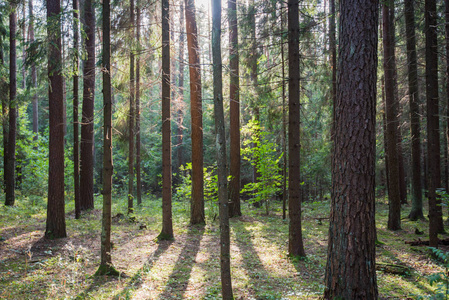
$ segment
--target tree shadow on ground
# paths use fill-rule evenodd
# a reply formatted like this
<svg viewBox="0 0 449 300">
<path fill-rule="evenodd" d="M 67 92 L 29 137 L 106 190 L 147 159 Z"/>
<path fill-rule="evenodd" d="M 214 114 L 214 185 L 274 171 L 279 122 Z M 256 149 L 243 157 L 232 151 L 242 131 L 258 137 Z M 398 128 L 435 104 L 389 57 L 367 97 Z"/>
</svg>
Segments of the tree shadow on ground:
<svg viewBox="0 0 449 300">
<path fill-rule="evenodd" d="M 142 279 L 143 274 L 150 272 L 154 265 L 156 261 L 158 261 L 160 257 L 170 246 L 174 242 L 171 240 L 163 240 L 158 242 L 157 248 L 149 257 L 147 261 L 137 272 L 130 280 L 126 287 L 118 294 L 112 299 L 116 300 L 121 299 L 128 294 L 130 290 L 136 290 L 141 287 L 143 282 Z"/>
<path fill-rule="evenodd" d="M 121 277 L 111 276 L 95 276 L 95 275 L 91 278 L 93 278 L 92 283 L 81 293 L 76 296 L 76 299 L 85 299 L 89 298 L 89 294 L 96 291 L 102 286 L 110 282 L 119 281 Z"/>
<path fill-rule="evenodd" d="M 184 294 L 186 291 L 191 274 L 192 269 L 194 265 L 197 254 L 200 248 L 200 244 L 204 234 L 204 225 L 194 226 L 189 227 L 186 241 L 183 247 L 174 266 L 173 271 L 168 279 L 167 284 L 163 293 L 157 298 L 162 300 L 171 299 L 182 299 Z"/>
</svg>

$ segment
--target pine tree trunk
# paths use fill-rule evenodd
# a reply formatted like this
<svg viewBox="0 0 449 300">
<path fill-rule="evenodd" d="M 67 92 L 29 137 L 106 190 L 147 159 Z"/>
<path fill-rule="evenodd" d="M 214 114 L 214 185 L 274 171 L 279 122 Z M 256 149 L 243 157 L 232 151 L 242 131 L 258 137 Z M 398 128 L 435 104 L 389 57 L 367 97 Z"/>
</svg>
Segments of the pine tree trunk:
<svg viewBox="0 0 449 300">
<path fill-rule="evenodd" d="M 415 27 L 414 4 L 414 0 L 405 0 L 404 3 L 405 23 L 406 27 L 408 74 L 409 96 L 411 132 L 411 144 L 412 184 L 412 208 L 409 217 L 412 220 L 423 219 L 422 185 L 421 178 L 421 144 L 420 115 L 419 108 L 420 102 L 418 84 L 417 57 L 416 48 Z"/>
<path fill-rule="evenodd" d="M 400 218 L 401 203 L 400 192 L 399 166 L 398 157 L 398 148 L 397 144 L 398 138 L 397 132 L 399 123 L 397 118 L 398 106 L 398 102 L 395 97 L 394 68 L 394 48 L 392 40 L 393 21 L 391 18 L 390 9 L 392 9 L 392 2 L 382 4 L 383 28 L 384 69 L 385 77 L 385 90 L 386 134 L 387 149 L 388 177 L 388 195 L 389 203 L 388 230 L 397 230 L 401 229 Z"/>
<path fill-rule="evenodd" d="M 288 192 L 287 185 L 288 171 L 288 163 L 287 140 L 287 125 L 286 114 L 287 116 L 286 107 L 286 87 L 285 64 L 284 43 L 284 39 L 282 39 L 281 52 L 282 76 L 282 132 L 283 130 L 282 137 L 283 161 L 283 184 L 282 203 L 283 219 L 286 219 Z M 285 13 L 281 13 L 281 31 L 284 32 L 285 24 Z M 304 194 L 302 191 L 301 193 L 302 197 Z M 286 8 L 284 4 L 283 7 Z"/>
<path fill-rule="evenodd" d="M 192 188 L 191 213 L 190 224 L 205 224 L 204 203 L 203 178 L 203 150 L 202 111 L 201 80 L 201 72 L 198 41 L 197 28 L 195 17 L 195 7 L 194 0 L 185 0 L 186 29 L 189 59 L 190 87 L 191 107 L 191 129 L 192 151 Z"/>
<path fill-rule="evenodd" d="M 162 149 L 162 173 L 163 195 L 162 203 L 163 213 L 163 221 L 162 230 L 159 236 L 159 239 L 173 239 L 172 216 L 172 175 L 171 152 L 171 128 L 170 105 L 170 30 L 169 19 L 170 17 L 169 0 L 163 0 L 162 3 Z"/>
<path fill-rule="evenodd" d="M 78 0 L 73 0 L 73 16 L 74 22 L 73 26 L 74 36 L 74 43 L 73 82 L 73 150 L 74 186 L 75 218 L 78 219 L 80 218 L 81 209 L 80 196 L 80 181 L 79 158 L 79 126 L 78 122 L 79 118 L 78 114 L 79 104 L 79 78 L 78 74 L 79 70 L 79 35 Z M 30 0 L 31 4 L 32 0 Z"/>
<path fill-rule="evenodd" d="M 445 164 L 445 171 L 446 175 L 445 182 L 445 188 L 447 193 L 449 193 L 449 159 L 448 161 L 449 153 L 449 60 L 446 60 L 446 116 L 447 120 L 446 129 L 446 139 L 447 143 L 445 146 L 445 155 L 446 159 Z M 449 57 L 449 0 L 445 0 L 445 17 L 446 25 L 445 23 L 446 43 L 446 56 Z"/>
<path fill-rule="evenodd" d="M 425 0 L 425 23 L 426 45 L 426 89 L 427 111 L 427 150 L 428 172 L 428 188 L 429 210 L 429 235 L 431 247 L 438 247 L 438 238 L 437 234 L 442 230 L 442 218 L 441 209 L 437 209 L 439 201 L 436 193 L 441 184 L 440 173 L 440 150 L 439 127 L 438 83 L 438 66 L 437 41 L 436 0 Z"/>
<path fill-rule="evenodd" d="M 136 126 L 135 130 L 136 134 L 136 163 L 135 167 L 136 177 L 136 191 L 137 203 L 139 206 L 142 202 L 142 194 L 141 171 L 141 144 L 140 121 L 140 116 L 141 112 L 140 103 L 140 56 L 141 52 L 140 35 L 141 13 L 141 7 L 139 1 L 136 8 L 137 12 L 136 21 L 136 31 L 137 51 L 138 49 L 136 64 L 136 105 L 135 120 Z"/>
<path fill-rule="evenodd" d="M 184 102 L 184 59 L 185 37 L 185 22 L 184 2 L 182 0 L 180 3 L 180 25 L 179 48 L 179 70 L 178 85 L 179 95 L 177 101 L 177 162 L 176 173 L 181 177 L 180 171 L 180 167 L 184 164 L 183 143 L 183 124 L 184 114 L 183 110 Z"/>
<path fill-rule="evenodd" d="M 134 114 L 135 104 L 135 70 L 134 72 L 135 65 L 134 46 L 133 48 L 135 34 L 134 9 L 134 0 L 130 0 L 130 26 L 131 30 L 130 34 L 131 38 L 130 53 L 130 80 L 129 84 L 130 92 L 129 104 L 128 127 L 129 132 L 128 135 L 128 143 L 129 147 L 128 150 L 128 214 L 133 213 L 134 191 L 133 187 L 134 185 L 134 147 L 135 143 L 134 138 L 134 128 L 135 118 Z"/>
<path fill-rule="evenodd" d="M 83 211 L 94 208 L 93 188 L 94 144 L 94 109 L 95 87 L 95 12 L 92 0 L 84 0 L 84 6 L 83 10 L 84 16 L 84 21 L 83 25 L 85 34 L 84 42 L 87 54 L 87 60 L 84 61 L 83 76 L 83 94 L 82 115 L 80 153 L 80 194 L 81 210 Z"/>
<path fill-rule="evenodd" d="M 15 204 L 15 165 L 16 135 L 17 113 L 17 68 L 16 38 L 17 22 L 16 11 L 15 13 L 16 7 L 12 4 L 12 11 L 9 16 L 10 40 L 10 74 L 9 93 L 8 126 L 8 139 L 6 153 L 4 154 L 6 158 L 6 162 L 4 166 L 5 186 L 5 205 L 12 206 Z"/>
<path fill-rule="evenodd" d="M 226 148 L 225 127 L 223 103 L 222 84 L 222 69 L 221 46 L 221 0 L 212 0 L 212 18 L 213 22 L 212 29 L 212 44 L 213 66 L 213 83 L 215 126 L 216 137 L 217 159 L 218 187 L 220 230 L 220 264 L 221 276 L 222 298 L 226 300 L 233 299 L 230 263 L 230 241 L 229 212 L 227 182 L 227 167 Z"/>
<path fill-rule="evenodd" d="M 32 124 L 34 136 L 33 139 L 38 140 L 38 110 L 37 77 L 36 64 L 33 59 L 33 61 L 31 64 L 31 80 L 32 86 L 35 90 L 32 97 L 32 118 L 33 122 Z M 33 4 L 33 0 L 29 0 L 29 17 L 30 21 L 29 28 L 29 37 L 31 45 L 35 41 L 34 28 L 34 19 Z M 34 53 L 30 54 L 34 56 Z"/>
<path fill-rule="evenodd" d="M 49 44 L 48 55 L 49 99 L 49 166 L 48 189 L 47 219 L 45 235 L 48 238 L 61 238 L 66 237 L 64 190 L 64 138 L 63 115 L 63 79 L 61 67 L 62 60 L 61 49 L 61 37 L 60 0 L 47 0 L 47 21 L 48 27 L 47 31 Z"/>
<path fill-rule="evenodd" d="M 239 64 L 238 41 L 237 6 L 237 0 L 228 0 L 229 37 L 230 43 L 229 53 L 230 61 L 230 173 L 231 179 L 229 184 L 230 194 L 230 217 L 241 216 L 240 197 L 240 124 L 240 117 L 239 76 Z"/>
<path fill-rule="evenodd" d="M 289 124 L 288 128 L 289 176 L 288 182 L 289 205 L 289 216 L 290 220 L 289 227 L 289 247 L 288 251 L 291 256 L 297 256 L 304 257 L 305 254 L 302 237 L 301 218 L 301 201 L 300 168 L 300 74 L 299 41 L 299 0 L 288 0 L 288 41 L 289 69 Z"/>
<path fill-rule="evenodd" d="M 375 258 L 375 155 L 376 133 L 375 126 L 377 66 L 378 18 L 379 2 L 368 0 L 363 1 L 347 0 L 340 4 L 340 25 L 337 88 L 337 98 L 335 114 L 334 156 L 332 166 L 332 199 L 328 245 L 328 255 L 325 279 L 326 289 L 324 295 L 324 299 L 377 299 L 378 294 L 376 281 Z"/>
</svg>

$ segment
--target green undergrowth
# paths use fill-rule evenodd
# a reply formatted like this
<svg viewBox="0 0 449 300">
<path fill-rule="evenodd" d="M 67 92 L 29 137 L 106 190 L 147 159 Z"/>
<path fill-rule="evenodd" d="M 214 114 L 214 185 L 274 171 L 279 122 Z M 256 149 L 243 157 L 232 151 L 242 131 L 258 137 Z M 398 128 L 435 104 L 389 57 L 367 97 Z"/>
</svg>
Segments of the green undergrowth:
<svg viewBox="0 0 449 300">
<path fill-rule="evenodd" d="M 161 199 L 148 196 L 143 199 L 143 205 L 136 207 L 132 216 L 127 216 L 127 197 L 117 195 L 113 200 L 112 254 L 113 264 L 118 276 L 94 276 L 99 266 L 100 256 L 101 210 L 97 209 L 84 213 L 79 220 L 75 220 L 73 203 L 66 204 L 68 238 L 50 241 L 42 238 L 45 228 L 46 206 L 45 199 L 20 197 L 14 207 L 0 206 L 0 298 L 9 299 L 219 299 L 221 294 L 219 260 L 219 223 L 213 202 L 206 205 L 206 226 L 189 226 L 189 201 L 178 199 L 173 202 L 173 218 L 174 240 L 157 239 L 161 229 Z M 230 219 L 231 239 L 231 259 L 234 295 L 236 299 L 318 299 L 324 291 L 324 277 L 326 261 L 329 208 L 330 201 L 303 202 L 303 236 L 307 256 L 303 259 L 291 258 L 287 254 L 288 238 L 288 222 L 282 219 L 281 202 L 273 200 L 270 205 L 270 214 L 265 216 L 265 208 L 254 208 L 251 204 L 243 203 L 243 217 Z M 426 246 L 410 246 L 404 242 L 426 237 L 428 223 L 424 221 L 412 222 L 405 218 L 410 209 L 407 205 L 403 206 L 402 230 L 393 232 L 386 229 L 388 206 L 384 200 L 377 200 L 377 263 L 389 266 L 399 266 L 403 273 L 390 272 L 384 268 L 377 271 L 380 298 L 399 299 L 431 298 L 440 286 L 430 284 L 429 277 L 445 272 L 445 263 L 437 260 Z M 101 196 L 95 198 L 95 207 L 101 208 Z M 417 232 L 424 232 L 424 236 L 417 236 Z M 447 247 L 440 250 L 446 253 Z"/>
</svg>

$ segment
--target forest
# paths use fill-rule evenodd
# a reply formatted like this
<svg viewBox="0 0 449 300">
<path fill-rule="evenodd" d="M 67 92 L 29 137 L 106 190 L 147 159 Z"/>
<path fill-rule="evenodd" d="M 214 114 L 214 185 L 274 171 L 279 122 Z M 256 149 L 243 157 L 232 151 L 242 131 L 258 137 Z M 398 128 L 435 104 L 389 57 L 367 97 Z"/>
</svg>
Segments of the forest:
<svg viewBox="0 0 449 300">
<path fill-rule="evenodd" d="M 306 0 L 195 0 L 0 0 L 0 98 L 1 104 L 0 185 L 3 197 L 0 207 L 0 299 L 449 299 L 449 235 L 448 231 L 449 173 L 449 0 Z"/>
</svg>

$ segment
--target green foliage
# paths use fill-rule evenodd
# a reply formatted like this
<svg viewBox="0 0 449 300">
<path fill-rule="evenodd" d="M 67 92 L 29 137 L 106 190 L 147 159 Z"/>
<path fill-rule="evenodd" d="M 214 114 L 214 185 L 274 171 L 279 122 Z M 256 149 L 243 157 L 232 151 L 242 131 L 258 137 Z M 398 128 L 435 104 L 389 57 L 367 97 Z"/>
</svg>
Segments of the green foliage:
<svg viewBox="0 0 449 300">
<path fill-rule="evenodd" d="M 246 147 L 242 149 L 243 158 L 256 167 L 259 174 L 258 181 L 249 183 L 245 185 L 242 191 L 248 193 L 253 196 L 252 202 L 260 202 L 265 201 L 266 207 L 266 213 L 268 216 L 269 210 L 269 200 L 276 195 L 275 194 L 281 190 L 281 180 L 282 182 L 281 169 L 278 163 L 284 154 L 278 155 L 274 143 L 269 141 L 267 132 L 261 131 L 261 127 L 257 121 L 251 120 L 242 130 L 250 133 L 250 138 L 243 143 Z"/>
<path fill-rule="evenodd" d="M 431 252 L 437 259 L 443 263 L 444 272 L 440 272 L 432 274 L 433 275 L 428 276 L 429 282 L 431 286 L 436 285 L 436 289 L 433 295 L 431 295 L 424 297 L 418 297 L 418 299 L 449 299 L 449 257 L 448 253 L 434 247 L 430 247 Z"/>
</svg>

